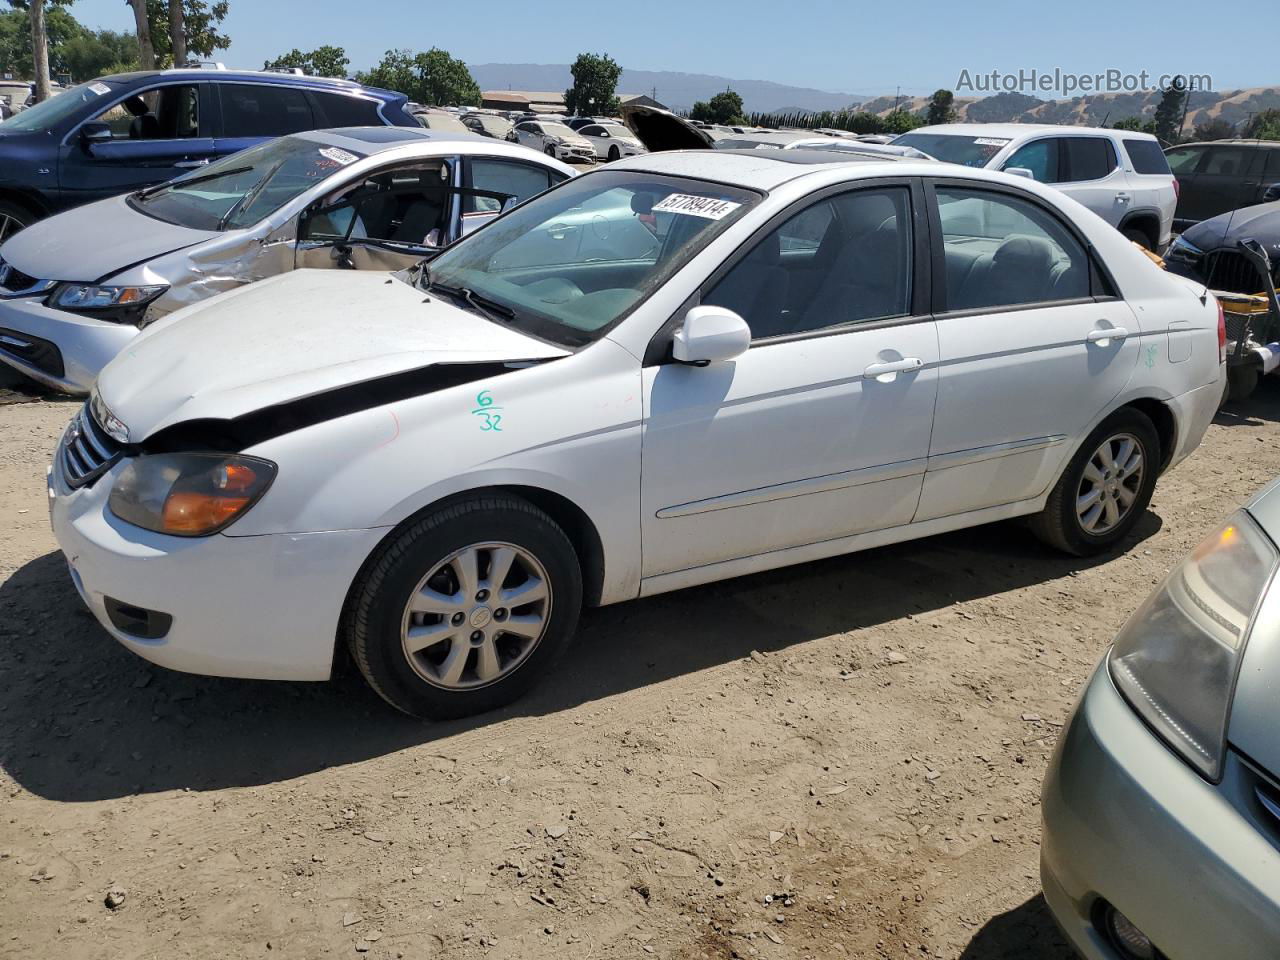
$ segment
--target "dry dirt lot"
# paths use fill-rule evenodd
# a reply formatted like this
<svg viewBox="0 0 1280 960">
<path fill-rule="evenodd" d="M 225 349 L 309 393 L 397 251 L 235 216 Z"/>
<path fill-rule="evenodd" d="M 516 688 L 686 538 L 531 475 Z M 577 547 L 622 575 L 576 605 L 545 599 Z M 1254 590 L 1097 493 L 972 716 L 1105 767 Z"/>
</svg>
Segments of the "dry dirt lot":
<svg viewBox="0 0 1280 960">
<path fill-rule="evenodd" d="M 1016 524 L 997 525 L 623 605 L 593 613 L 555 680 L 516 707 L 471 721 L 428 726 L 394 714 L 350 676 L 317 686 L 204 679 L 157 670 L 116 646 L 80 606 L 46 523 L 44 464 L 73 405 L 45 400 L 0 406 L 0 958 L 394 958 L 869 957 L 1063 960 L 1067 954 L 1038 894 L 1038 785 L 1063 719 L 1114 631 L 1176 558 L 1280 469 L 1280 383 L 1219 418 L 1197 455 L 1161 482 L 1151 512 L 1122 554 L 1093 561 L 1067 560 L 1040 547 Z M 103 902 L 110 890 L 124 892 L 114 910 Z"/>
</svg>

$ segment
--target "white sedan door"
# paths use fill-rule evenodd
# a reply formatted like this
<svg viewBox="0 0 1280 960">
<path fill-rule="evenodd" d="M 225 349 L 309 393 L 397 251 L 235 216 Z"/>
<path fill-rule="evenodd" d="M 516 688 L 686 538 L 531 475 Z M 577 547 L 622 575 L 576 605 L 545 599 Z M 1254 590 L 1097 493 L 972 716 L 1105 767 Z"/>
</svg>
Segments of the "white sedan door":
<svg viewBox="0 0 1280 960">
<path fill-rule="evenodd" d="M 914 275 L 923 253 L 913 216 L 912 191 L 906 183 L 842 193 L 816 202 L 765 233 L 735 265 L 710 285 L 700 302 L 728 307 L 744 317 L 753 330 L 753 346 L 735 361 L 698 368 L 670 362 L 645 367 L 642 495 L 643 577 L 653 577 L 910 522 L 915 512 L 926 464 L 937 382 L 937 333 Z"/>
<path fill-rule="evenodd" d="M 1001 188 L 978 188 L 953 182 L 936 185 L 940 256 L 945 275 L 935 288 L 941 371 L 929 464 L 917 521 L 1035 498 L 1046 490 L 1097 417 L 1126 386 L 1140 357 L 1140 331 L 1134 312 L 1106 287 L 1107 282 L 1072 229 L 1053 211 L 1030 197 Z"/>
</svg>

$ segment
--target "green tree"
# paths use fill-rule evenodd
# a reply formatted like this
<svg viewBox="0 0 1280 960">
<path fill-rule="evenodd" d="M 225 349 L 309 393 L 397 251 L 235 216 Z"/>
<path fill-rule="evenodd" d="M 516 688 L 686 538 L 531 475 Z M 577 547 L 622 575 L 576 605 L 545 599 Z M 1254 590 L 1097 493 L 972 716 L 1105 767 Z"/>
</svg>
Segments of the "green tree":
<svg viewBox="0 0 1280 960">
<path fill-rule="evenodd" d="M 51 44 L 50 57 L 51 67 L 55 72 L 71 74 L 73 81 L 79 82 L 129 69 L 136 69 L 138 50 L 134 35 L 107 30 L 90 31 L 84 30 L 60 43 Z"/>
<path fill-rule="evenodd" d="M 898 135 L 908 132 L 925 124 L 925 120 L 920 116 L 904 110 L 894 110 L 884 118 L 884 133 Z"/>
<path fill-rule="evenodd" d="M 1154 122 L 1149 120 L 1144 120 L 1140 117 L 1136 116 L 1130 116 L 1119 120 L 1112 125 L 1113 129 L 1138 132 L 1154 132 Z"/>
<path fill-rule="evenodd" d="M 211 58 L 217 51 L 227 49 L 232 41 L 219 30 L 229 11 L 229 0 L 182 0 L 183 33 L 186 39 L 187 55 L 194 58 Z M 145 0 L 151 41 L 158 66 L 173 66 L 170 26 L 169 0 Z"/>
<path fill-rule="evenodd" d="M 958 119 L 958 113 L 954 106 L 954 95 L 952 91 L 939 88 L 932 96 L 927 109 L 926 121 L 929 125 L 953 123 Z"/>
<path fill-rule="evenodd" d="M 264 62 L 263 69 L 301 68 L 309 75 L 328 77 L 345 77 L 350 62 L 343 48 L 330 45 L 326 45 L 305 53 L 295 48 L 271 61 Z"/>
<path fill-rule="evenodd" d="M 886 128 L 884 120 L 876 114 L 866 111 L 858 111 L 850 114 L 842 127 L 860 135 L 878 134 L 884 133 Z"/>
<path fill-rule="evenodd" d="M 712 96 L 709 101 L 696 101 L 690 114 L 692 119 L 704 122 L 726 125 L 741 125 L 747 123 L 743 114 L 743 101 L 740 95 L 730 89 Z"/>
<path fill-rule="evenodd" d="M 607 54 L 580 53 L 570 68 L 574 83 L 565 93 L 566 111 L 572 115 L 613 115 L 617 112 L 619 104 L 616 94 L 616 88 L 623 69 Z"/>
<path fill-rule="evenodd" d="M 1245 129 L 1245 137 L 1272 140 L 1280 140 L 1280 109 L 1273 108 L 1262 111 L 1251 118 Z"/>
<path fill-rule="evenodd" d="M 1197 124 L 1194 128 L 1192 136 L 1195 141 L 1207 141 L 1227 139 L 1234 137 L 1236 133 L 1234 126 L 1222 118 L 1215 118 L 1205 122 Z"/>
<path fill-rule="evenodd" d="M 451 56 L 444 50 L 433 48 L 425 53 L 414 54 L 408 49 L 388 50 L 379 64 L 369 71 L 356 73 L 355 79 L 364 84 L 398 91 L 406 94 L 410 99 L 426 105 L 479 105 L 481 92 L 464 62 Z"/>
<path fill-rule="evenodd" d="M 1168 143 L 1176 142 L 1180 136 L 1188 91 L 1186 78 L 1178 75 L 1165 88 L 1157 105 L 1154 118 L 1155 134 L 1159 139 Z"/>
</svg>

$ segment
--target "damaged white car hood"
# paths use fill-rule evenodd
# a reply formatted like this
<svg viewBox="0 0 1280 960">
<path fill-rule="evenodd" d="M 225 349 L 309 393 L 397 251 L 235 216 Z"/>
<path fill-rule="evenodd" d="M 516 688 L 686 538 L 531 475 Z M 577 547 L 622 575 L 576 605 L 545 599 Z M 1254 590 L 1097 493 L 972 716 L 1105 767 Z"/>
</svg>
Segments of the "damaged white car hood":
<svg viewBox="0 0 1280 960">
<path fill-rule="evenodd" d="M 0 255 L 17 270 L 37 279 L 88 282 L 104 279 L 128 267 L 179 249 L 201 243 L 220 236 L 217 232 L 194 229 L 164 222 L 135 211 L 122 196 L 78 207 L 38 222 L 17 234 L 3 246 Z"/>
<path fill-rule="evenodd" d="M 381 272 L 299 270 L 246 287 L 178 312 L 152 326 L 101 371 L 96 391 L 111 413 L 126 425 L 130 442 L 138 443 L 167 426 L 196 419 L 224 420 L 330 390 L 432 365 L 550 359 L 570 352 L 488 320 Z"/>
</svg>

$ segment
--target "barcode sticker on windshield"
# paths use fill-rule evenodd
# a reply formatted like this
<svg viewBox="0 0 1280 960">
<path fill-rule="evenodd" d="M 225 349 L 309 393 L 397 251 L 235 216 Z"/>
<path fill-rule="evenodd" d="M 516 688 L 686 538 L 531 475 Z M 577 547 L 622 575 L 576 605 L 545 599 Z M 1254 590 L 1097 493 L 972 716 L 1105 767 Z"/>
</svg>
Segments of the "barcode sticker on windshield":
<svg viewBox="0 0 1280 960">
<path fill-rule="evenodd" d="M 977 145 L 990 146 L 998 146 L 1002 147 L 1008 144 L 1011 140 L 1007 139 L 993 138 L 976 138 L 973 142 Z"/>
<path fill-rule="evenodd" d="M 104 83 L 98 82 L 94 82 L 89 85 L 89 89 L 97 95 L 104 95 L 110 92 L 110 87 Z"/>
<path fill-rule="evenodd" d="M 319 153 L 323 156 L 335 162 L 343 165 L 347 165 L 356 161 L 359 158 L 354 154 L 336 147 L 324 147 L 319 149 Z"/>
<path fill-rule="evenodd" d="M 672 194 L 651 208 L 654 213 L 665 212 L 688 215 L 714 220 L 722 219 L 740 207 L 740 203 L 716 198 L 682 194 Z"/>
</svg>

